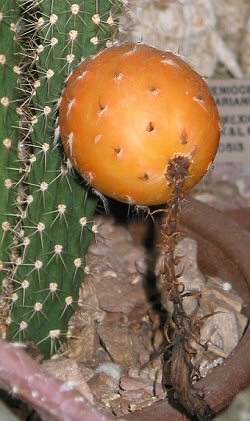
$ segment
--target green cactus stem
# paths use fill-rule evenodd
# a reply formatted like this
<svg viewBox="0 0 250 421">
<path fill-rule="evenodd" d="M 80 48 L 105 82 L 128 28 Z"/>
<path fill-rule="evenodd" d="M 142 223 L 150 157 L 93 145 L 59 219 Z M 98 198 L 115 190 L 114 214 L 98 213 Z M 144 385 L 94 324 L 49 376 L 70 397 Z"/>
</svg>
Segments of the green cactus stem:
<svg viewBox="0 0 250 421">
<path fill-rule="evenodd" d="M 8 298 L 9 292 L 9 279 L 11 279 L 15 269 L 15 263 L 16 255 L 12 247 L 16 243 L 18 233 L 21 229 L 20 222 L 21 217 L 17 200 L 18 196 L 18 180 L 21 176 L 18 159 L 18 125 L 19 117 L 17 113 L 20 99 L 19 85 L 18 81 L 20 70 L 17 59 L 17 54 L 21 51 L 17 41 L 18 33 L 19 9 L 15 1 L 10 0 L 9 2 L 4 1 L 0 1 L 0 289 L 2 293 L 1 317 L 1 327 L 3 324 L 3 319 L 8 314 L 9 306 Z M 2 335 L 5 335 L 5 331 L 2 331 Z"/>
<path fill-rule="evenodd" d="M 6 171 L 1 182 L 12 177 L 7 174 L 7 166 L 17 168 L 15 185 L 10 195 L 6 188 L 3 206 L 5 214 L 12 213 L 15 221 L 10 223 L 13 228 L 18 222 L 20 229 L 11 231 L 11 238 L 2 251 L 1 261 L 11 262 L 11 253 L 15 255 L 15 264 L 8 278 L 12 288 L 9 298 L 10 314 L 8 320 L 8 339 L 12 341 L 32 341 L 38 345 L 46 358 L 50 357 L 67 337 L 68 321 L 77 307 L 79 295 L 79 288 L 86 271 L 85 255 L 92 236 L 98 234 L 98 227 L 91 222 L 97 199 L 89 196 L 80 178 L 74 172 L 69 162 L 65 159 L 60 143 L 57 121 L 57 111 L 65 81 L 80 62 L 87 57 L 97 53 L 100 49 L 113 44 L 118 29 L 117 16 L 122 11 L 119 1 L 87 0 L 81 2 L 44 0 L 40 2 L 19 0 L 17 4 L 21 15 L 18 25 L 18 42 L 19 54 L 15 54 L 10 37 L 6 49 L 20 70 L 19 74 L 15 73 L 8 85 L 10 99 L 18 93 L 21 97 L 16 114 L 17 102 L 16 98 L 13 116 L 8 116 L 8 122 L 3 112 L 0 131 L 7 124 L 10 135 L 0 132 L 4 139 L 13 134 L 16 144 L 11 164 L 1 158 L 1 167 Z M 8 95 L 4 92 L 0 91 L 4 99 Z M 6 222 L 3 212 L 1 223 Z M 6 77 L 4 73 L 0 73 L 0 78 Z M 17 6 L 13 0 L 13 10 Z M 4 79 L 0 89 L 4 89 Z"/>
</svg>

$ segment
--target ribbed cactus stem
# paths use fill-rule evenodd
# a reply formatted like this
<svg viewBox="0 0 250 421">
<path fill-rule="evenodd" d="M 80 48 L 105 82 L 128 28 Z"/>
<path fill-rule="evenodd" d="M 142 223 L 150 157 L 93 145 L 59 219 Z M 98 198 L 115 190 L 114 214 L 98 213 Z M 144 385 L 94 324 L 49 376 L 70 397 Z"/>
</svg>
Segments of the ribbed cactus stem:
<svg viewBox="0 0 250 421">
<path fill-rule="evenodd" d="M 7 85 L 10 92 L 9 97 L 4 90 L 5 72 L 0 72 L 1 105 L 3 109 L 0 131 L 7 125 L 6 134 L 1 132 L 3 153 L 0 164 L 4 171 L 1 175 L 1 184 L 5 183 L 5 193 L 1 200 L 3 212 L 1 213 L 2 241 L 6 241 L 8 231 L 11 235 L 6 247 L 0 247 L 1 252 L 0 259 L 10 271 L 8 278 L 11 288 L 9 295 L 9 306 L 11 313 L 7 321 L 9 325 L 8 336 L 10 340 L 29 340 L 38 344 L 46 358 L 52 355 L 66 338 L 69 320 L 77 307 L 79 295 L 79 287 L 84 278 L 85 266 L 85 255 L 90 241 L 93 235 L 98 235 L 98 227 L 92 225 L 92 217 L 97 200 L 89 195 L 80 177 L 74 172 L 70 163 L 65 157 L 60 142 L 57 115 L 61 95 L 67 79 L 71 73 L 82 60 L 96 53 L 101 48 L 111 45 L 118 30 L 117 15 L 121 10 L 120 1 L 100 0 L 83 2 L 43 0 L 41 2 L 18 0 L 13 2 L 12 8 L 19 11 L 18 26 L 18 44 L 9 37 L 6 50 L 15 62 L 15 73 L 12 65 L 10 81 Z M 8 141 L 12 135 L 16 143 L 14 147 Z M 13 168 L 15 179 L 13 183 L 9 168 Z M 13 219 L 8 226 L 7 213 Z M 13 253 L 15 258 L 14 267 L 11 263 Z M 69 112 L 75 106 L 73 102 L 69 108 Z M 11 152 L 13 152 L 12 160 L 8 161 Z M 5 25 L 1 31 L 7 32 Z M 13 96 L 15 106 L 11 106 Z"/>
<path fill-rule="evenodd" d="M 20 50 L 17 40 L 18 36 L 19 9 L 14 0 L 7 1 L 0 1 L 0 289 L 2 293 L 1 308 L 1 327 L 3 323 L 2 317 L 6 317 L 9 312 L 11 281 L 15 272 L 16 265 L 16 261 L 18 257 L 16 247 L 17 237 L 20 231 L 20 209 L 18 201 L 19 195 L 19 188 L 18 181 L 21 176 L 21 172 L 20 163 L 18 157 L 18 130 L 17 130 L 19 119 L 18 111 L 20 96 L 18 79 L 21 70 L 17 63 L 16 57 Z M 1 329 L 1 334 L 5 337 L 6 331 Z"/>
</svg>

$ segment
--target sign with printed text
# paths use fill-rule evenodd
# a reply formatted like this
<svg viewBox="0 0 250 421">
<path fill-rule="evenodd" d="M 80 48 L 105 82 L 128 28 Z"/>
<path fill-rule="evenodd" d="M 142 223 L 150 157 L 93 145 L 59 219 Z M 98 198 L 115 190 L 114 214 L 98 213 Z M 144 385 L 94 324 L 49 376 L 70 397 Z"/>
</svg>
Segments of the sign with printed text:
<svg viewBox="0 0 250 421">
<path fill-rule="evenodd" d="M 250 162 L 250 79 L 218 79 L 216 80 L 210 80 L 208 83 L 212 94 L 218 107 L 222 122 L 223 129 L 218 153 L 217 154 L 215 162 L 220 163 L 233 162 L 231 163 Z"/>
</svg>

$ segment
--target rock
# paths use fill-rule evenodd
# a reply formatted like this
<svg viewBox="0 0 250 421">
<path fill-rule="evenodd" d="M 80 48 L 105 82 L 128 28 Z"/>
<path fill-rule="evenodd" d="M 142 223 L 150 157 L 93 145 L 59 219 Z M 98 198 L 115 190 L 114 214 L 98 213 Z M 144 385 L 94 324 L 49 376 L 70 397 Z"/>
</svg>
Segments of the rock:
<svg viewBox="0 0 250 421">
<path fill-rule="evenodd" d="M 124 415 L 129 413 L 129 400 L 127 396 L 118 396 L 117 398 L 113 399 L 109 402 L 110 407 L 111 407 L 114 414 L 118 417 L 120 417 Z"/>
<path fill-rule="evenodd" d="M 73 337 L 69 339 L 68 349 L 67 354 L 70 358 L 74 359 L 80 362 L 93 363 L 93 362 L 98 344 L 98 336 L 94 327 L 90 325 L 85 327 L 79 332 L 74 332 Z"/>
<path fill-rule="evenodd" d="M 145 303 L 146 308 L 147 299 L 145 289 L 143 286 L 142 280 L 133 284 L 134 276 L 123 274 L 118 277 L 104 276 L 96 289 L 97 297 L 99 304 L 100 308 L 105 311 L 110 312 L 121 312 L 127 314 L 131 312 L 138 302 L 142 304 Z"/>
<path fill-rule="evenodd" d="M 220 278 L 215 277 L 210 278 L 206 283 L 204 289 L 202 290 L 202 294 L 200 302 L 200 307 L 204 306 L 207 309 L 204 311 L 210 312 L 214 311 L 222 302 L 224 306 L 228 306 L 229 309 L 240 313 L 242 309 L 243 303 L 242 298 L 238 295 L 230 288 L 230 284 L 226 283 L 227 282 L 222 283 Z"/>
<path fill-rule="evenodd" d="M 92 243 L 89 249 L 89 254 L 95 256 L 101 257 L 101 261 L 97 262 L 99 267 L 101 262 L 106 264 L 107 267 L 112 267 L 112 270 L 120 274 L 128 273 L 131 274 L 135 273 L 135 263 L 136 258 L 140 256 L 143 249 L 143 247 L 131 247 L 132 243 L 132 239 L 130 234 L 124 227 L 120 226 L 116 226 L 114 222 L 109 217 L 109 219 L 103 217 L 100 223 L 103 229 L 102 234 L 103 237 L 101 242 L 96 243 Z M 111 255 L 110 253 L 111 247 L 114 251 Z M 119 235 L 116 234 L 119 232 Z"/>
<path fill-rule="evenodd" d="M 46 371 L 58 379 L 64 382 L 63 386 L 67 390 L 75 388 L 92 404 L 94 403 L 93 399 L 93 395 L 87 383 L 89 379 L 93 374 L 93 370 L 87 368 L 82 366 L 78 363 L 69 359 L 63 358 L 59 358 L 57 359 L 52 359 L 44 362 L 43 366 Z"/>
<path fill-rule="evenodd" d="M 134 362 L 134 354 L 130 335 L 128 326 L 115 324 L 114 321 L 107 321 L 105 324 L 105 320 L 101 325 L 97 327 L 97 331 L 101 341 L 105 349 L 111 357 L 112 361 L 124 367 L 130 367 Z"/>
<path fill-rule="evenodd" d="M 109 402 L 112 409 L 116 416 L 121 416 L 130 412 L 141 409 L 146 406 L 150 405 L 157 400 L 163 399 L 166 395 L 159 384 L 156 385 L 155 382 L 149 379 L 139 377 L 137 369 L 129 369 L 130 373 L 133 374 L 133 370 L 137 377 L 127 376 L 125 375 L 121 377 L 121 384 L 120 397 Z M 157 397 L 155 396 L 157 393 Z"/>
<path fill-rule="evenodd" d="M 187 237 L 180 241 L 177 245 L 175 255 L 178 256 L 182 256 L 181 260 L 178 266 L 177 265 L 176 272 L 178 273 L 182 272 L 182 276 L 179 279 L 180 282 L 183 282 L 186 290 L 195 291 L 200 291 L 204 288 L 205 282 L 205 277 L 198 268 L 197 261 L 197 242 L 192 239 Z"/>
<path fill-rule="evenodd" d="M 159 399 L 155 398 L 157 397 L 147 398 L 144 393 L 141 398 L 141 401 L 137 402 L 132 402 L 130 403 L 129 408 L 131 412 L 138 411 L 148 406 L 150 406 Z M 163 398 L 164 397 L 160 398 L 163 399 Z"/>
<path fill-rule="evenodd" d="M 103 373 L 110 377 L 115 383 L 119 384 L 121 375 L 121 369 L 119 365 L 109 362 L 111 363 L 106 362 L 108 363 L 103 363 L 98 366 L 95 371 L 95 373 Z"/>
<path fill-rule="evenodd" d="M 112 410 L 118 417 L 151 404 L 156 400 L 166 397 L 161 385 L 162 369 L 162 355 L 160 354 L 164 340 L 162 329 L 166 315 L 160 304 L 161 285 L 158 274 L 162 256 L 159 250 L 150 257 L 141 244 L 135 242 L 125 228 L 114 224 L 112 220 L 104 218 L 105 223 L 100 229 L 101 235 L 97 239 L 97 243 L 92 244 L 87 260 L 90 268 L 90 275 L 86 277 L 80 293 L 80 310 L 71 321 L 71 331 L 72 337 L 69 342 L 68 353 L 70 357 L 94 368 L 87 377 L 88 386 L 97 407 L 105 412 Z M 183 299 L 185 311 L 200 318 L 202 342 L 208 341 L 209 347 L 207 351 L 197 345 L 198 351 L 193 363 L 200 368 L 204 377 L 212 368 L 221 363 L 237 343 L 243 333 L 247 320 L 241 313 L 242 301 L 227 282 L 223 282 L 218 278 L 206 280 L 197 265 L 197 246 L 194 240 L 186 238 L 178 246 L 176 254 L 184 256 L 177 269 L 178 273 L 184 270 L 180 280 L 193 295 Z M 151 290 L 146 282 L 149 271 L 156 277 L 156 282 Z M 219 312 L 209 317 L 201 318 L 215 312 Z M 156 358 L 151 357 L 156 354 Z"/>
<path fill-rule="evenodd" d="M 240 338 L 241 338 L 243 334 L 248 323 L 248 318 L 244 315 L 242 313 L 238 313 L 236 312 L 234 313 L 236 318 L 237 322 L 239 337 Z"/>
<path fill-rule="evenodd" d="M 103 398 L 107 398 L 110 395 L 118 392 L 119 388 L 118 384 L 109 376 L 104 373 L 96 373 L 95 375 L 88 380 L 88 385 L 93 395 L 99 399 L 103 400 Z"/>
<path fill-rule="evenodd" d="M 134 356 L 134 360 L 139 362 L 141 366 L 142 366 L 148 363 L 151 355 L 153 351 L 152 341 L 153 339 L 153 335 L 152 328 L 149 324 L 144 322 L 145 323 L 135 323 L 130 325 L 130 335 L 133 347 Z"/>
<path fill-rule="evenodd" d="M 154 401 L 158 400 L 156 398 L 152 396 L 143 389 L 137 389 L 135 390 L 121 392 L 122 396 L 126 396 L 128 398 L 129 404 L 129 410 L 132 412 L 136 410 L 139 410 L 145 407 L 151 405 Z"/>
<path fill-rule="evenodd" d="M 199 201 L 203 203 L 212 203 L 214 200 L 214 195 L 210 193 L 205 191 L 206 192 L 202 191 L 204 192 L 199 192 L 194 194 L 194 198 Z"/>
<path fill-rule="evenodd" d="M 199 370 L 201 377 L 206 377 L 214 368 L 223 363 L 224 359 L 225 358 L 219 357 L 218 356 L 218 355 L 210 351 L 206 351 L 205 353 L 201 353 L 201 360 L 199 363 L 196 359 L 196 365 L 200 366 L 199 367 Z"/>
<path fill-rule="evenodd" d="M 97 321 L 99 323 L 105 318 L 105 314 L 100 308 L 96 292 L 96 283 L 88 277 L 86 277 L 84 282 L 82 285 L 80 290 L 79 305 L 81 311 L 77 312 L 75 318 L 72 320 L 76 320 L 77 326 L 81 325 L 84 326 L 92 324 L 95 325 Z"/>
<path fill-rule="evenodd" d="M 239 329 L 238 320 L 234 312 L 230 312 L 227 308 L 222 306 L 222 305 L 216 309 L 217 313 L 207 319 L 201 329 L 201 338 L 202 342 L 208 344 L 208 349 L 213 352 L 219 356 L 226 358 L 233 350 L 238 343 L 241 337 L 242 333 Z"/>
<path fill-rule="evenodd" d="M 144 250 L 140 257 L 135 260 L 135 265 L 137 272 L 145 277 L 147 276 L 149 271 L 153 270 L 155 275 L 158 276 L 161 263 L 163 256 L 163 251 L 159 250 L 155 250 L 150 253 L 150 255 L 147 254 Z"/>
<path fill-rule="evenodd" d="M 149 385 L 153 385 L 153 396 L 162 396 L 165 392 L 162 387 L 162 355 L 158 355 L 157 357 L 153 358 L 150 362 L 140 369 L 135 367 L 131 367 L 127 372 L 127 376 L 122 376 L 121 381 L 121 388 L 122 386 L 122 379 L 126 378 L 125 379 L 125 383 L 123 383 L 123 386 L 126 390 L 127 379 L 135 379 L 135 381 L 140 380 L 144 384 Z M 148 388 L 144 389 L 148 392 L 150 392 Z M 142 384 L 140 388 L 143 388 Z"/>
<path fill-rule="evenodd" d="M 201 317 L 205 316 L 201 330 L 201 339 L 203 343 L 207 342 L 209 351 L 213 353 L 216 356 L 226 358 L 232 351 L 239 341 L 243 333 L 247 323 L 247 319 L 241 312 L 243 305 L 243 300 L 230 288 L 230 284 L 223 282 L 217 278 L 210 278 L 206 283 L 204 290 L 202 292 L 199 303 L 199 313 Z"/>
<path fill-rule="evenodd" d="M 154 383 L 152 380 L 148 379 L 141 379 L 140 377 L 134 378 L 136 377 L 123 376 L 121 377 L 120 386 L 123 391 L 143 390 L 142 389 L 148 393 L 152 396 L 154 396 Z"/>
<path fill-rule="evenodd" d="M 156 330 L 158 331 L 155 331 L 153 339 L 153 346 L 154 350 L 159 351 L 161 348 L 164 341 L 164 336 L 162 331 L 160 330 Z"/>
</svg>

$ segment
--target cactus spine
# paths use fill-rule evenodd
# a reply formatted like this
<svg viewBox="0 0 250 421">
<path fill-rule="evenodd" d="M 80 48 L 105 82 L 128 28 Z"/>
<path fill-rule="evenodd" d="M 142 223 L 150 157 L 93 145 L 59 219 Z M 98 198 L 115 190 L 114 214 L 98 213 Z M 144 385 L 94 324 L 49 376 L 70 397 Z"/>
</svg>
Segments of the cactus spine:
<svg viewBox="0 0 250 421">
<path fill-rule="evenodd" d="M 19 170 L 20 165 L 18 161 L 18 124 L 19 118 L 16 110 L 19 104 L 20 97 L 20 93 L 18 89 L 20 69 L 16 57 L 20 52 L 20 48 L 17 41 L 17 24 L 19 17 L 19 9 L 14 0 L 10 0 L 7 7 L 7 2 L 1 3 L 0 12 L 0 228 L 1 232 L 0 237 L 0 289 L 3 293 L 1 303 L 1 319 L 8 315 L 9 282 L 15 267 L 15 254 L 13 249 L 13 245 L 17 239 L 16 233 L 20 230 L 19 224 L 20 220 L 17 199 L 17 188 L 18 178 L 21 177 Z M 1 320 L 1 325 L 3 324 L 3 320 Z"/>
<path fill-rule="evenodd" d="M 1 277 L 9 296 L 8 340 L 33 340 L 40 348 L 46 358 L 54 353 L 66 337 L 68 322 L 77 306 L 80 285 L 86 270 L 84 257 L 91 238 L 99 229 L 90 222 L 97 201 L 89 197 L 80 180 L 73 171 L 69 162 L 64 158 L 59 139 L 59 130 L 57 126 L 57 110 L 65 80 L 79 63 L 83 59 L 94 54 L 101 48 L 112 44 L 117 31 L 116 17 L 121 10 L 119 0 L 88 0 L 78 3 L 69 0 L 57 2 L 52 0 L 32 1 L 21 0 L 12 2 L 12 6 L 7 9 L 5 0 L 1 0 L 0 9 L 2 16 L 0 23 L 0 31 L 9 33 L 9 37 L 1 37 L 0 56 L 8 57 L 0 69 L 1 104 L 4 109 L 1 118 L 1 183 L 5 185 L 1 205 L 2 238 L 0 259 L 2 263 Z M 18 11 L 16 30 L 13 42 L 12 21 L 8 16 Z M 4 90 L 6 85 L 10 93 L 10 104 L 5 103 L 7 95 Z M 11 139 L 12 147 L 8 147 L 6 139 Z M 14 171 L 14 176 L 8 172 Z M 5 181 L 15 179 L 15 182 Z"/>
</svg>

